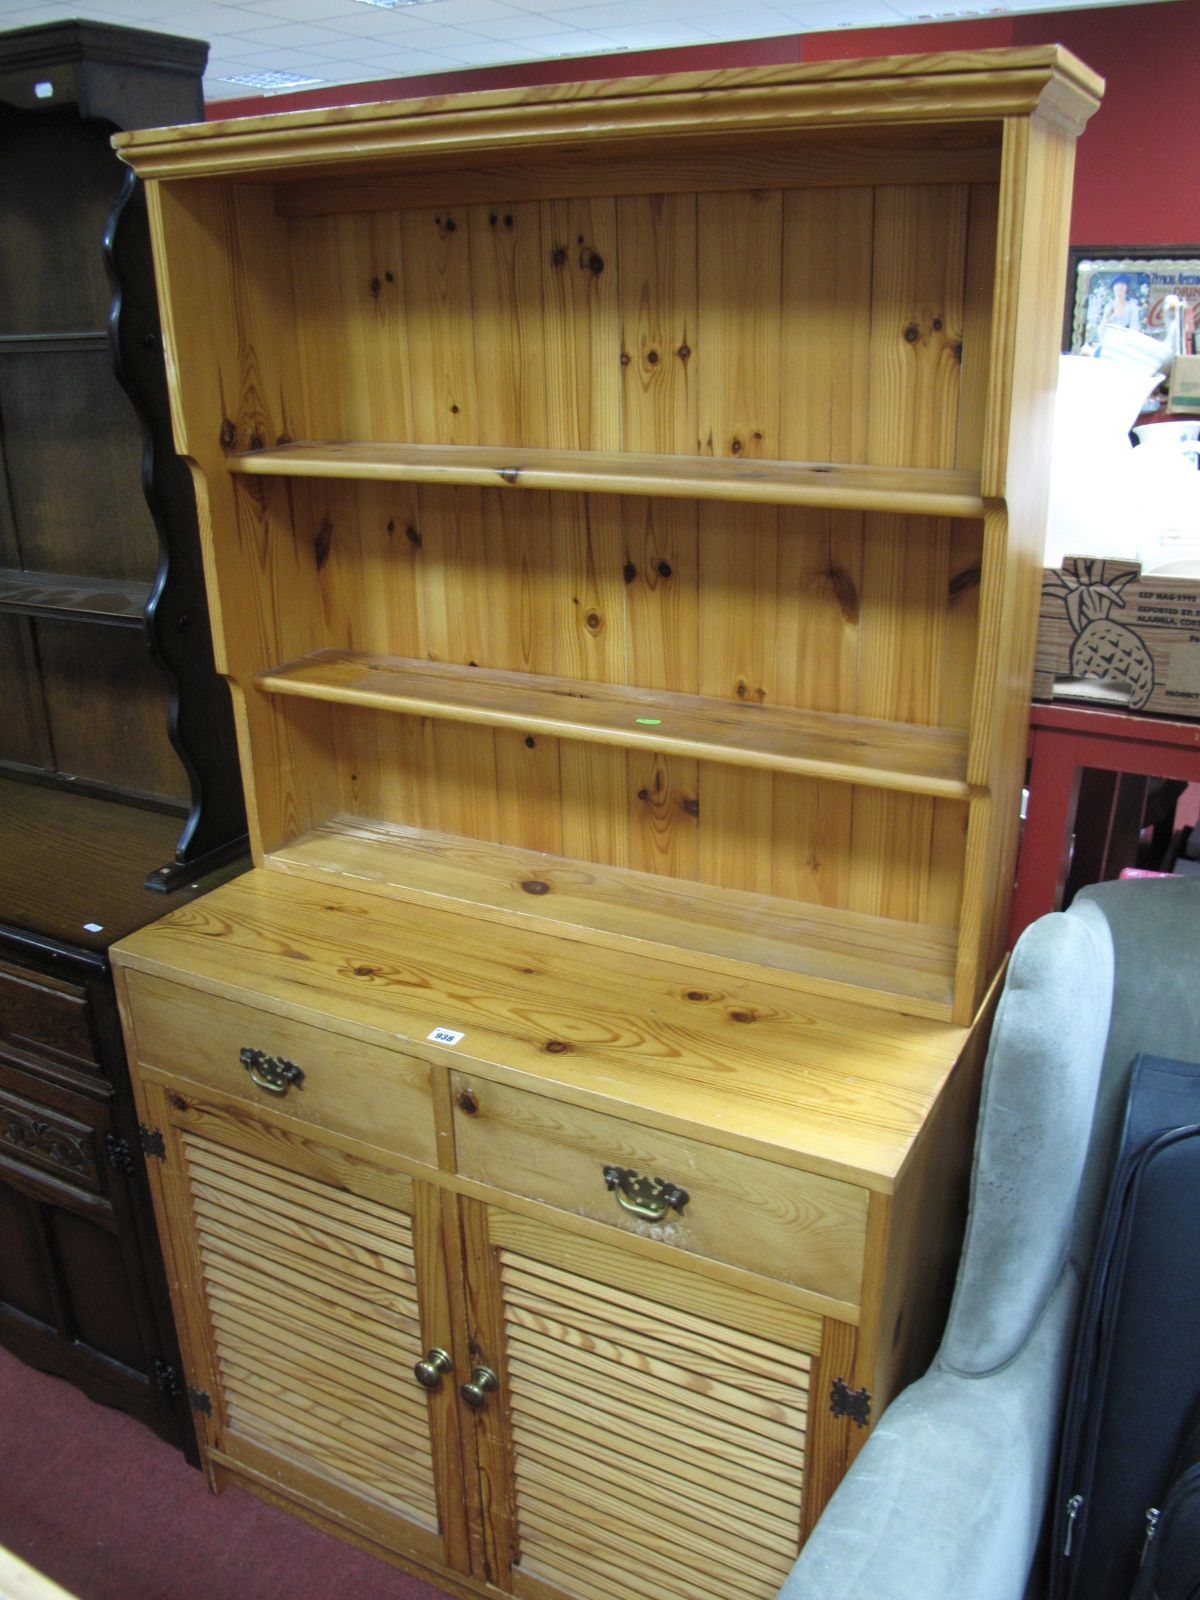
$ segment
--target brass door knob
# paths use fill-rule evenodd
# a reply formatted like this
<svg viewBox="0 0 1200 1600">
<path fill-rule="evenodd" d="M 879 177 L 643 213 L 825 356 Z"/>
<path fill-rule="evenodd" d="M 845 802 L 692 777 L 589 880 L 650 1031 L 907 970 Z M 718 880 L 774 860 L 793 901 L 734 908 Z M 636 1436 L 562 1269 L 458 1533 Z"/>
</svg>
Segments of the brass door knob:
<svg viewBox="0 0 1200 1600">
<path fill-rule="evenodd" d="M 473 1368 L 470 1381 L 460 1386 L 460 1393 L 463 1399 L 472 1410 L 480 1410 L 485 1406 L 487 1395 L 497 1390 L 499 1386 L 497 1376 L 491 1369 L 483 1366 Z"/>
<path fill-rule="evenodd" d="M 424 1359 L 417 1362 L 413 1369 L 417 1381 L 427 1390 L 436 1390 L 440 1385 L 443 1373 L 452 1372 L 452 1360 L 445 1350 L 436 1347 L 430 1349 Z"/>
</svg>

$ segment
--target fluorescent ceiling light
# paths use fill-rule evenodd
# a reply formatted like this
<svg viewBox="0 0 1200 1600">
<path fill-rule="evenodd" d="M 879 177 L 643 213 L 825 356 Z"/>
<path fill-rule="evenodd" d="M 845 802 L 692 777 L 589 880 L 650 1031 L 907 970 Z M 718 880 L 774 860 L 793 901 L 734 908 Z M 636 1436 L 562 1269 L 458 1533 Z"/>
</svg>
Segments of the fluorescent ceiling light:
<svg viewBox="0 0 1200 1600">
<path fill-rule="evenodd" d="M 277 71 L 262 71 L 233 75 L 222 75 L 219 81 L 259 90 L 268 93 L 303 87 L 319 86 L 325 83 L 324 79 Z"/>
</svg>

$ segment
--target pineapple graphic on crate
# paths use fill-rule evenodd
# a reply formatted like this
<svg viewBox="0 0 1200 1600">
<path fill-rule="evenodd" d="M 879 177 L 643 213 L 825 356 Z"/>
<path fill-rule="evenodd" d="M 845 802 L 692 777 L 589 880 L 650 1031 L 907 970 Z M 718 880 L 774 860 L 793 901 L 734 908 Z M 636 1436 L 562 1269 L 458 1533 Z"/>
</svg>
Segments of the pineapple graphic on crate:
<svg viewBox="0 0 1200 1600">
<path fill-rule="evenodd" d="M 1184 718 L 1200 718 L 1200 581 L 1145 574 L 1136 562 L 1068 556 L 1061 568 L 1044 571 L 1033 692 L 1035 699 L 1081 698 L 1119 708 Z"/>
<path fill-rule="evenodd" d="M 1153 659 L 1142 637 L 1134 629 L 1112 618 L 1112 609 L 1125 607 L 1122 591 L 1141 574 L 1137 565 L 1120 568 L 1114 563 L 1098 559 L 1067 558 L 1062 569 L 1044 582 L 1042 594 L 1061 597 L 1074 636 L 1069 653 L 1069 677 L 1129 686 L 1128 709 L 1141 710 L 1150 699 L 1155 681 Z"/>
</svg>

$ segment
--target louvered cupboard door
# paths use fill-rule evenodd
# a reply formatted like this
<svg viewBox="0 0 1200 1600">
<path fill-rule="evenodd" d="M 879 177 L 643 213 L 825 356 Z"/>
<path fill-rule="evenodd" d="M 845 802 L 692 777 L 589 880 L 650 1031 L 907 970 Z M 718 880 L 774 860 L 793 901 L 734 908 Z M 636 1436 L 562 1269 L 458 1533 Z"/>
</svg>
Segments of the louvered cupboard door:
<svg viewBox="0 0 1200 1600">
<path fill-rule="evenodd" d="M 525 1600 L 564 1594 L 584 1600 L 609 1600 L 614 1592 L 652 1594 L 664 1600 L 773 1600 L 841 1466 L 829 1457 L 845 1447 L 845 1433 L 809 1400 L 831 1381 L 830 1368 L 853 1357 L 853 1331 L 698 1272 L 569 1234 L 501 1209 L 464 1201 L 473 1345 L 498 1384 L 476 1415 L 493 1574 Z"/>
<path fill-rule="evenodd" d="M 415 1559 L 466 1570 L 461 1451 L 455 1375 L 429 1354 L 452 1349 L 440 1199 L 428 1186 L 340 1148 L 275 1125 L 230 1102 L 145 1083 L 145 1107 L 163 1135 L 163 1159 L 149 1161 L 193 1404 L 201 1414 L 209 1469 L 229 1466 L 269 1488 L 286 1491 L 350 1532 Z M 422 1387 L 413 1370 L 419 1361 L 432 1388 Z"/>
</svg>

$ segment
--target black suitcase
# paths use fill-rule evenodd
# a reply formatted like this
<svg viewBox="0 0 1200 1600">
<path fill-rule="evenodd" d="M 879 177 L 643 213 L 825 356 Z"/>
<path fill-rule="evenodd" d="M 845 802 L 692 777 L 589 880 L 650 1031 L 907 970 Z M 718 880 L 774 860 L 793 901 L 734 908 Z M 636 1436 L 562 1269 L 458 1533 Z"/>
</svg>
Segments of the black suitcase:
<svg viewBox="0 0 1200 1600">
<path fill-rule="evenodd" d="M 1158 1504 L 1170 1474 L 1183 1423 L 1200 1394 L 1200 1065 L 1140 1055 L 1133 1064 L 1120 1151 L 1099 1231 L 1083 1301 L 1064 1418 L 1051 1544 L 1049 1600 L 1130 1600 L 1145 1543 L 1147 1510 Z"/>
<path fill-rule="evenodd" d="M 1132 1600 L 1200 1600 L 1200 1406 L 1189 1417 L 1168 1485 L 1158 1504 L 1148 1509 L 1144 1556 Z"/>
</svg>

